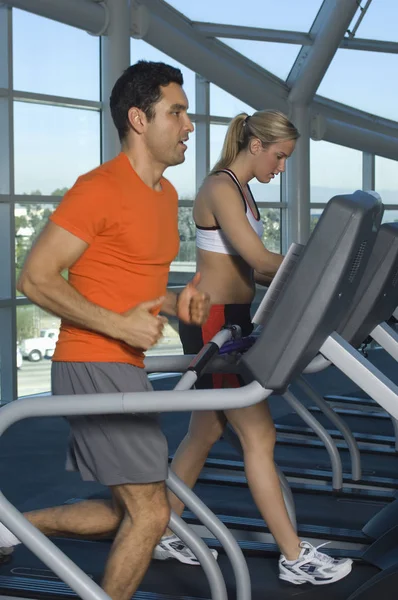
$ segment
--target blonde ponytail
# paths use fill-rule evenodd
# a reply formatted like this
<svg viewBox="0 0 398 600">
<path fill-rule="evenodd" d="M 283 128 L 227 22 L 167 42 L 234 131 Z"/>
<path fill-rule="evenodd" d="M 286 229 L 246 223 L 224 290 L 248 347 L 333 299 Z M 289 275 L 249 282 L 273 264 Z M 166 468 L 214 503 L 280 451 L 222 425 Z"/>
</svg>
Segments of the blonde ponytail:
<svg viewBox="0 0 398 600">
<path fill-rule="evenodd" d="M 229 167 L 237 157 L 240 151 L 245 150 L 248 146 L 250 141 L 253 137 L 257 138 L 261 141 L 264 148 L 274 143 L 284 141 L 296 140 L 300 135 L 296 128 L 283 113 L 276 110 L 264 110 L 255 112 L 251 117 L 244 113 L 238 114 L 230 123 L 223 146 L 220 158 L 212 169 L 210 173 Z"/>
<path fill-rule="evenodd" d="M 222 149 L 220 158 L 212 169 L 211 172 L 226 168 L 235 160 L 239 152 L 243 147 L 246 135 L 248 114 L 244 113 L 240 113 L 232 119 L 229 125 Z"/>
</svg>

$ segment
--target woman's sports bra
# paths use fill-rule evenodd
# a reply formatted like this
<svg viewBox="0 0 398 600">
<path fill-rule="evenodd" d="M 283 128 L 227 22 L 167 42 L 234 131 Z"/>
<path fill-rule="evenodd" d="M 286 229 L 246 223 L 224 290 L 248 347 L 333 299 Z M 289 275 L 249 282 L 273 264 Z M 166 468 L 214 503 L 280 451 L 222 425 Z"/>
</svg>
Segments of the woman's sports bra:
<svg viewBox="0 0 398 600">
<path fill-rule="evenodd" d="M 222 230 L 218 225 L 210 227 L 203 227 L 196 225 L 196 244 L 197 248 L 213 252 L 231 255 L 238 255 L 238 253 L 233 247 Z M 245 207 L 246 216 L 250 224 L 257 235 L 261 239 L 263 235 L 264 228 L 257 205 L 249 187 L 248 188 L 256 210 L 257 216 L 254 215 L 251 208 L 248 204 L 242 187 L 236 175 L 230 169 L 221 169 L 214 174 L 224 172 L 229 175 L 237 187 Z"/>
</svg>

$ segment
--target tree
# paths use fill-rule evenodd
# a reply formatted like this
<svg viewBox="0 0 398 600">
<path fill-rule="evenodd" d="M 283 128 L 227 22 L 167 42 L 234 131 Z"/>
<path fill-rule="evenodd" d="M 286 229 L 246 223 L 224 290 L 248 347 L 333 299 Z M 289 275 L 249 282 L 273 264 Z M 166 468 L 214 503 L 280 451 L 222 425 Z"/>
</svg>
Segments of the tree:
<svg viewBox="0 0 398 600">
<path fill-rule="evenodd" d="M 49 218 L 56 206 L 57 202 L 55 199 L 54 204 L 44 203 L 24 203 L 15 217 L 15 260 L 16 278 L 18 278 L 28 253 L 34 242 L 46 224 Z M 38 316 L 38 309 L 33 306 L 28 306 L 24 307 L 20 307 L 17 312 L 17 340 L 20 341 L 27 338 L 36 336 L 40 327 L 40 319 Z M 65 194 L 68 188 L 59 188 L 53 191 L 51 196 L 61 196 Z M 35 190 L 30 193 L 24 195 L 39 196 L 43 195 L 40 190 Z"/>
<path fill-rule="evenodd" d="M 34 313 L 36 307 L 32 306 L 23 306 L 18 308 L 17 313 L 17 342 L 20 343 L 24 339 L 36 337 L 37 333 L 37 323 L 35 322 Z"/>
<path fill-rule="evenodd" d="M 180 246 L 180 251 L 176 260 L 181 261 L 196 262 L 196 229 L 192 214 L 192 207 L 180 207 L 178 215 L 179 222 Z M 264 229 L 263 242 L 269 251 L 280 253 L 280 209 L 261 209 L 260 212 L 262 221 L 264 225 Z"/>
<path fill-rule="evenodd" d="M 30 204 L 26 204 L 26 213 L 15 217 L 15 250 L 16 276 L 18 277 L 20 271 L 24 263 L 27 254 L 37 237 L 47 222 L 48 218 L 52 213 L 54 209 L 55 205 Z"/>
<path fill-rule="evenodd" d="M 180 250 L 176 260 L 183 262 L 196 262 L 196 229 L 192 214 L 192 207 L 180 207 L 178 213 L 178 224 L 180 239 Z"/>
<path fill-rule="evenodd" d="M 317 214 L 312 214 L 310 217 L 310 232 L 312 233 L 320 218 L 321 214 L 321 213 Z"/>
<path fill-rule="evenodd" d="M 65 195 L 69 188 L 65 187 L 61 188 L 58 188 L 51 193 L 51 196 L 59 196 L 63 197 Z"/>
</svg>

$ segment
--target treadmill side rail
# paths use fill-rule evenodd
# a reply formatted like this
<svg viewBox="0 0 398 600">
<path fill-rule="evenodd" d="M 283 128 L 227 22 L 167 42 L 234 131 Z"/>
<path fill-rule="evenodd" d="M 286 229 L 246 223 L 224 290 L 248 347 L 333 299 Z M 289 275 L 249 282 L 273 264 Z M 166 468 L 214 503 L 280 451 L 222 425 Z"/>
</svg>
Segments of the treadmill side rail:
<svg viewBox="0 0 398 600">
<path fill-rule="evenodd" d="M 320 352 L 381 406 L 391 415 L 398 420 L 398 387 L 393 383 L 369 361 L 365 358 L 338 334 L 334 331 L 327 339 L 322 346 Z"/>
</svg>

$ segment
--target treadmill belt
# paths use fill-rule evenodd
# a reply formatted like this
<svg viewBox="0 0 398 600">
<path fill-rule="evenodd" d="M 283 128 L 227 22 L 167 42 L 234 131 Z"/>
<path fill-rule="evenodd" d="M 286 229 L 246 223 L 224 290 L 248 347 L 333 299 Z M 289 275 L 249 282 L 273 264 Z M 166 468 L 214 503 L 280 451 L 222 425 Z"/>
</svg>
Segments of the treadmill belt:
<svg viewBox="0 0 398 600">
<path fill-rule="evenodd" d="M 388 436 L 389 439 L 385 442 L 394 447 L 394 433 L 391 419 L 383 414 L 370 416 L 356 411 L 356 415 L 344 414 L 339 415 L 348 426 L 353 434 L 359 433 L 376 436 Z M 275 421 L 277 425 L 300 427 L 308 427 L 298 415 L 293 413 L 279 418 Z M 327 430 L 336 430 L 336 428 L 322 412 L 317 411 L 312 414 Z"/>
<path fill-rule="evenodd" d="M 322 528 L 322 535 L 327 538 L 330 528 L 341 530 L 339 537 L 348 539 L 343 530 L 347 530 L 360 532 L 363 526 L 387 504 L 385 502 L 368 499 L 358 501 L 350 498 L 342 498 L 336 495 L 325 495 L 317 493 L 295 492 L 294 496 L 298 525 L 303 526 L 310 525 Z M 246 519 L 257 520 L 254 524 L 256 530 L 263 532 L 268 531 L 254 502 L 247 486 L 233 485 L 222 485 L 212 482 L 201 482 L 194 487 L 195 493 L 218 515 L 226 515 L 236 518 L 236 525 L 237 529 L 247 527 L 242 520 Z M 85 499 L 110 498 L 109 491 L 96 483 L 75 488 L 66 482 L 51 490 L 46 492 L 46 506 L 55 506 L 79 501 Z M 33 510 L 44 505 L 43 499 L 37 497 L 26 501 L 18 508 L 24 511 Z"/>
<path fill-rule="evenodd" d="M 275 460 L 281 468 L 285 466 L 298 467 L 304 469 L 316 469 L 330 471 L 331 467 L 328 453 L 323 445 L 311 446 L 301 445 L 299 441 L 295 441 L 288 444 L 277 442 L 275 450 Z M 384 454 L 382 456 L 365 450 L 361 451 L 362 470 L 364 476 L 392 477 L 398 478 L 398 455 Z M 189 414 L 183 413 L 161 414 L 161 423 L 168 440 L 170 454 L 174 453 L 187 431 L 189 423 Z M 227 460 L 242 460 L 241 456 L 227 441 L 219 440 L 211 450 L 209 456 L 213 458 L 221 458 Z M 348 450 L 344 448 L 338 448 L 345 473 L 351 473 L 351 463 Z M 293 414 L 286 417 L 294 417 Z"/>
<path fill-rule="evenodd" d="M 34 598 L 49 599 L 78 597 L 63 582 L 23 545 L 17 547 L 10 562 L 0 567 L 0 593 L 9 596 L 22 596 L 26 598 Z M 157 600 L 153 594 L 158 594 L 158 600 L 188 600 L 192 599 L 201 600 L 210 598 L 209 589 L 204 573 L 200 567 L 184 565 L 175 561 L 170 562 L 153 561 L 140 587 L 140 591 L 133 597 L 139 600 Z M 267 598 L 274 600 L 282 600 L 293 598 L 320 600 L 320 588 L 309 584 L 295 586 L 279 580 L 278 573 L 277 559 L 266 559 L 259 557 L 251 557 L 247 560 L 251 579 L 253 600 L 263 600 Z M 101 578 L 106 558 L 110 548 L 110 542 L 95 542 L 65 539 L 55 539 L 55 544 L 98 583 Z M 379 572 L 378 568 L 359 563 L 354 565 L 352 573 L 342 581 L 322 587 L 322 600 L 344 600 L 361 585 Z M 235 598 L 235 583 L 232 569 L 226 556 L 221 551 L 218 562 L 225 579 L 229 598 Z"/>
</svg>

